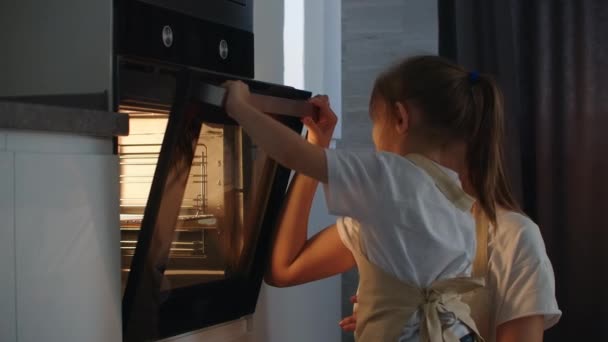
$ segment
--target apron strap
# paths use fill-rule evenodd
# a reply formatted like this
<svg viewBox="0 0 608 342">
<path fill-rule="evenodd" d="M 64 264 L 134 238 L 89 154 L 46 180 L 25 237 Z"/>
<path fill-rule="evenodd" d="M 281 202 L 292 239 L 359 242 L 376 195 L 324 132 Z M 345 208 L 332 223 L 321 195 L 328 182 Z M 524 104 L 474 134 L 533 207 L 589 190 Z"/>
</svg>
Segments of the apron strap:
<svg viewBox="0 0 608 342">
<path fill-rule="evenodd" d="M 476 223 L 476 253 L 472 268 L 472 276 L 477 277 L 486 278 L 489 258 L 488 253 L 488 238 L 489 220 L 481 208 L 477 205 L 475 205 L 473 210 Z"/>
<path fill-rule="evenodd" d="M 434 181 L 439 190 L 458 208 L 463 211 L 472 211 L 476 222 L 476 255 L 473 263 L 472 276 L 485 278 L 487 273 L 488 261 L 488 233 L 489 223 L 487 217 L 477 205 L 473 206 L 475 199 L 469 195 L 435 163 L 426 157 L 419 154 L 408 154 L 405 158 L 409 160 L 428 174 Z"/>
<path fill-rule="evenodd" d="M 467 194 L 461 187 L 432 161 L 424 156 L 417 154 L 408 154 L 405 158 L 409 160 L 422 169 L 434 180 L 436 185 L 439 189 L 446 197 L 449 200 L 457 207 L 463 211 L 470 211 L 475 199 Z"/>
</svg>

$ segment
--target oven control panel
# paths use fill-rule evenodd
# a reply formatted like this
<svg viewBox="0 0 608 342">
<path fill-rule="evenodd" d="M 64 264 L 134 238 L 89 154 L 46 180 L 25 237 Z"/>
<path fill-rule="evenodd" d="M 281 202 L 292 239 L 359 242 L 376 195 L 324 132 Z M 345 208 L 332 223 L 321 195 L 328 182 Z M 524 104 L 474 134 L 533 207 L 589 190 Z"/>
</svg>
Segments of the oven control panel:
<svg viewBox="0 0 608 342">
<path fill-rule="evenodd" d="M 117 4 L 116 33 L 116 51 L 118 55 L 187 66 L 249 78 L 254 78 L 254 41 L 252 32 L 205 20 L 200 18 L 139 1 L 124 1 Z"/>
</svg>

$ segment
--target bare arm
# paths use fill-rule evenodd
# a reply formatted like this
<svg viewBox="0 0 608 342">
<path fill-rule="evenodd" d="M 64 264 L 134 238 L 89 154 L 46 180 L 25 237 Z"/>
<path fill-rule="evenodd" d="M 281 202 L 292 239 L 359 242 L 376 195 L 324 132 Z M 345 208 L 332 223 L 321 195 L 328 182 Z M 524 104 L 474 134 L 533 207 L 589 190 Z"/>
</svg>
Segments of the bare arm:
<svg viewBox="0 0 608 342">
<path fill-rule="evenodd" d="M 291 185 L 285 207 L 280 218 L 271 258 L 271 264 L 265 278 L 268 284 L 279 287 L 292 286 L 324 278 L 347 271 L 356 264 L 351 253 L 340 240 L 335 224 L 326 228 L 309 240 L 307 238 L 308 217 L 318 182 L 308 177 L 301 175 L 296 175 Z"/>
<path fill-rule="evenodd" d="M 296 174 L 291 184 L 283 210 L 279 218 L 269 269 L 266 275 L 266 281 L 270 284 L 276 286 L 289 286 L 312 281 L 343 272 L 353 267 L 355 263 L 351 253 L 341 242 L 335 225 L 328 227 L 312 238 L 307 241 L 308 220 L 314 197 L 319 182 L 304 175 Z M 317 121 L 305 118 L 304 123 L 308 129 L 308 140 L 311 144 L 325 148 L 329 145 L 337 120 L 335 113 L 330 109 L 328 96 L 317 96 L 309 101 L 320 109 Z"/>
<path fill-rule="evenodd" d="M 309 143 L 299 135 L 275 120 L 270 116 L 262 113 L 248 103 L 249 91 L 246 85 L 241 82 L 227 82 L 226 86 L 229 90 L 226 102 L 226 109 L 229 115 L 239 123 L 252 139 L 259 146 L 273 159 L 282 165 L 297 172 L 311 177 L 326 184 L 328 178 L 327 163 L 324 148 Z"/>
<path fill-rule="evenodd" d="M 265 277 L 266 282 L 270 285 L 277 287 L 284 287 L 293 286 L 325 278 L 345 272 L 355 266 L 355 262 L 351 253 L 342 243 L 339 238 L 336 226 L 333 225 L 323 230 L 305 243 L 291 264 L 284 263 L 278 264 L 274 264 L 274 260 L 271 268 Z"/>
<path fill-rule="evenodd" d="M 535 315 L 521 318 L 506 322 L 497 327 L 496 336 L 496 342 L 543 342 L 544 326 L 544 318 L 540 315 Z"/>
</svg>

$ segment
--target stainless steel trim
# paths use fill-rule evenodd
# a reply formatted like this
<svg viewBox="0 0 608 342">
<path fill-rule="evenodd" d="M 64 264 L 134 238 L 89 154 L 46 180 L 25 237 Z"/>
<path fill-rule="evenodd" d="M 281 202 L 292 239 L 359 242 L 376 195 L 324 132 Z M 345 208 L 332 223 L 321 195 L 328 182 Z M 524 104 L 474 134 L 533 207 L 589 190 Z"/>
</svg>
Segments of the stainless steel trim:
<svg viewBox="0 0 608 342">
<path fill-rule="evenodd" d="M 252 93 L 250 100 L 253 106 L 262 112 L 274 115 L 283 115 L 297 117 L 302 117 L 314 115 L 315 111 L 315 106 L 304 100 L 297 100 L 258 94 Z M 201 83 L 198 99 L 204 103 L 218 107 L 223 107 L 226 90 L 222 87 L 204 83 Z"/>
</svg>

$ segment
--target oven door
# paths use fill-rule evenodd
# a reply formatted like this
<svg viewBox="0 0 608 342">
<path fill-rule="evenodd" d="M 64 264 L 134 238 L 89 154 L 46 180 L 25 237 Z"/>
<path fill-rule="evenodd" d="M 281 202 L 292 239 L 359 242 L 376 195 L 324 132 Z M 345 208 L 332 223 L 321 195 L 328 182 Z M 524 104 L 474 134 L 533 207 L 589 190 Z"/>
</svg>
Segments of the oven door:
<svg viewBox="0 0 608 342">
<path fill-rule="evenodd" d="M 225 89 L 219 87 L 221 76 L 204 76 L 194 71 L 183 71 L 177 76 L 174 101 L 167 123 L 143 218 L 123 216 L 121 227 L 128 227 L 130 222 L 137 226 L 130 238 L 128 229 L 121 229 L 123 241 L 132 240 L 134 253 L 122 255 L 131 259 L 123 301 L 123 336 L 126 341 L 156 340 L 243 317 L 254 312 L 267 261 L 273 228 L 281 207 L 288 183 L 290 171 L 278 165 L 256 147 L 238 125 L 227 116 L 221 107 Z M 307 103 L 310 93 L 286 87 L 248 81 L 256 106 L 298 133 L 303 129 L 299 117 L 310 113 L 312 107 Z"/>
</svg>

